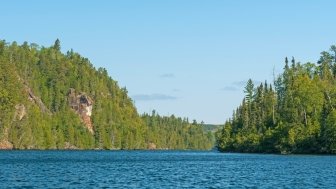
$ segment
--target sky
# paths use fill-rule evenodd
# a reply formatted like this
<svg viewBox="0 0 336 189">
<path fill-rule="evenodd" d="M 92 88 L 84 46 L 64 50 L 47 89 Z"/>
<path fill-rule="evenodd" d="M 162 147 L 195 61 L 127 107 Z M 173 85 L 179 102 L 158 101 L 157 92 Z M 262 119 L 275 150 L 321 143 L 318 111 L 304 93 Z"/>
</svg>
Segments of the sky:
<svg viewBox="0 0 336 189">
<path fill-rule="evenodd" d="M 97 1 L 81 0 L 64 0 L 54 1 L 32 0 L 28 1 L 12 0 L 1 2 L 0 8 L 0 39 L 10 42 L 16 41 L 20 43 L 26 41 L 44 46 L 51 46 L 57 38 L 60 39 L 63 53 L 71 49 L 88 58 L 95 67 L 105 67 L 113 79 L 118 81 L 119 85 L 127 88 L 129 94 L 133 99 L 139 113 L 150 112 L 154 109 L 162 115 L 175 115 L 213 124 L 222 124 L 231 116 L 233 111 L 241 102 L 244 96 L 243 90 L 246 82 L 250 77 L 257 84 L 266 80 L 272 84 L 273 76 L 281 73 L 284 63 L 284 58 L 294 56 L 296 60 L 302 62 L 317 62 L 320 53 L 336 43 L 336 1 L 314 0 L 251 1 L 245 0 L 171 0 L 167 1 L 133 0 L 101 0 Z"/>
</svg>

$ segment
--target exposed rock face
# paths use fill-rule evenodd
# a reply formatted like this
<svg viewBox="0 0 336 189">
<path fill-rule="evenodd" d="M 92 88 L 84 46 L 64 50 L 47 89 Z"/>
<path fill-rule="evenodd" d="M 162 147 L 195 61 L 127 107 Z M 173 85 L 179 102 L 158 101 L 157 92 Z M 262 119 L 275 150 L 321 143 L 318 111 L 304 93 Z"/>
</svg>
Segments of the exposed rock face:
<svg viewBox="0 0 336 189">
<path fill-rule="evenodd" d="M 12 144 L 6 140 L 4 140 L 0 142 L 0 150 L 4 150 L 7 149 L 8 150 L 13 149 L 13 144 Z"/>
<path fill-rule="evenodd" d="M 33 91 L 29 88 L 27 84 L 24 82 L 25 89 L 28 94 L 28 99 L 32 102 L 38 105 L 41 111 L 45 113 L 48 113 L 50 115 L 52 114 L 50 110 L 46 107 L 40 98 L 34 95 Z"/>
<path fill-rule="evenodd" d="M 73 150 L 79 149 L 77 147 L 73 145 L 68 142 L 66 142 L 65 145 L 64 149 Z"/>
<path fill-rule="evenodd" d="M 27 113 L 26 110 L 25 106 L 22 104 L 17 104 L 15 107 L 16 110 L 14 116 L 14 120 L 19 120 L 19 121 L 23 119 L 23 117 L 25 117 Z"/>
<path fill-rule="evenodd" d="M 69 104 L 72 109 L 78 114 L 79 114 L 83 122 L 87 128 L 91 133 L 94 133 L 93 129 L 92 120 L 91 122 L 92 108 L 93 102 L 91 98 L 87 95 L 84 93 L 76 93 L 75 89 L 70 89 L 68 96 Z"/>
<path fill-rule="evenodd" d="M 151 142 L 149 143 L 148 144 L 148 149 L 151 150 L 155 150 L 156 148 L 156 144 Z"/>
</svg>

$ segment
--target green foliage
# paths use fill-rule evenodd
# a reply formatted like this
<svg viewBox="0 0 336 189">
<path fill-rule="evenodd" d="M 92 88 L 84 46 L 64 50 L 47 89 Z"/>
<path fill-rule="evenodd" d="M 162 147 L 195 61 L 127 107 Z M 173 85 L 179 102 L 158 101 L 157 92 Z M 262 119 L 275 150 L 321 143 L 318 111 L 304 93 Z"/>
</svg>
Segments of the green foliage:
<svg viewBox="0 0 336 189">
<path fill-rule="evenodd" d="M 288 58 L 285 59 L 285 63 L 284 72 L 276 78 L 274 83 L 275 87 L 275 92 L 271 85 L 262 84 L 253 90 L 254 86 L 251 79 L 248 81 L 244 91 L 246 96 L 242 103 L 234 113 L 233 117 L 216 134 L 217 147 L 222 151 L 251 152 L 286 153 L 336 153 L 336 115 L 335 111 L 336 99 L 336 61 L 336 46 L 331 46 L 331 52 L 322 52 L 319 60 L 317 64 L 307 63 L 302 65 L 298 63 L 292 57 L 291 66 L 288 66 Z"/>
<path fill-rule="evenodd" d="M 71 50 L 64 55 L 61 51 L 61 42 L 57 39 L 52 47 L 43 47 L 25 42 L 20 46 L 15 42 L 8 44 L 4 41 L 0 41 L 0 141 L 6 140 L 13 144 L 14 149 L 66 149 L 70 148 L 87 149 L 146 149 L 149 141 L 158 141 L 159 148 L 180 149 L 208 149 L 212 146 L 202 128 L 186 123 L 178 122 L 177 118 L 163 124 L 151 122 L 147 125 L 145 120 L 139 116 L 132 100 L 128 96 L 126 88 L 120 88 L 117 82 L 109 77 L 106 69 L 102 68 L 95 69 L 88 59 Z M 94 133 L 89 132 L 79 114 L 71 108 L 69 100 L 69 92 L 71 88 L 92 98 L 93 106 L 91 119 Z M 17 118 L 20 111 L 16 109 L 16 105 L 23 105 L 26 109 L 21 120 Z M 159 117 L 156 119 L 161 120 L 166 119 Z"/>
<path fill-rule="evenodd" d="M 246 98 L 246 102 L 249 104 L 251 103 L 253 99 L 254 89 L 254 85 L 252 80 L 250 79 L 249 79 L 246 86 L 244 91 L 246 95 L 245 98 Z"/>
<path fill-rule="evenodd" d="M 154 143 L 158 149 L 210 149 L 213 145 L 213 137 L 211 133 L 205 133 L 203 130 L 203 125 L 198 123 L 194 120 L 192 124 L 189 123 L 188 119 L 184 118 L 184 119 L 177 117 L 173 115 L 169 116 L 161 116 L 154 111 L 153 111 L 151 115 L 147 114 L 142 115 L 142 118 L 146 123 L 149 127 L 146 133 L 146 138 L 148 143 Z"/>
</svg>

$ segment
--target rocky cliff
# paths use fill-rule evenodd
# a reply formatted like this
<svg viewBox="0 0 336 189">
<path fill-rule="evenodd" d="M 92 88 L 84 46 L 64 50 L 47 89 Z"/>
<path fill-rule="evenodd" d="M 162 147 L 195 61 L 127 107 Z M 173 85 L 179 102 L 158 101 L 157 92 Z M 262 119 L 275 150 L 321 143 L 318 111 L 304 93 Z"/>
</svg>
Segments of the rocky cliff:
<svg viewBox="0 0 336 189">
<path fill-rule="evenodd" d="M 201 129 L 197 130 L 196 126 L 192 128 L 188 123 L 182 123 L 182 119 L 173 119 L 164 124 L 166 117 L 159 122 L 154 120 L 161 119 L 158 115 L 153 117 L 143 118 L 139 115 L 133 101 L 129 96 L 126 88 L 119 86 L 118 82 L 112 79 L 105 68 L 95 68 L 90 60 L 71 50 L 66 53 L 60 52 L 60 44 L 58 40 L 51 47 L 41 47 L 35 44 L 29 45 L 26 41 L 21 45 L 0 40 L 0 149 L 143 149 L 178 148 L 182 149 L 188 147 L 197 148 L 206 141 Z M 153 144 L 148 144 L 149 140 Z"/>
<path fill-rule="evenodd" d="M 81 119 L 88 130 L 93 134 L 94 132 L 93 125 L 91 119 L 92 111 L 93 101 L 89 96 L 84 93 L 81 92 L 77 93 L 75 89 L 71 88 L 69 91 L 68 97 L 69 105 L 81 118 Z"/>
</svg>

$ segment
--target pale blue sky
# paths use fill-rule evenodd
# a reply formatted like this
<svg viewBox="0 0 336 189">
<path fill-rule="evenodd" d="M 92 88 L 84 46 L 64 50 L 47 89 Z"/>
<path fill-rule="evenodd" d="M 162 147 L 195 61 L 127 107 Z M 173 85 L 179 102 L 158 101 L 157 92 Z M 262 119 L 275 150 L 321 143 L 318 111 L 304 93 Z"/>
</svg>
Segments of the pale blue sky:
<svg viewBox="0 0 336 189">
<path fill-rule="evenodd" d="M 317 60 L 321 51 L 326 50 L 336 42 L 336 1 L 311 0 L 293 1 L 288 0 L 278 1 L 247 1 L 234 0 L 228 1 L 220 0 L 216 1 L 182 0 L 156 1 L 127 0 L 113 1 L 39 1 L 35 0 L 27 1 L 13 0 L 1 3 L 0 8 L 1 27 L 0 38 L 10 42 L 15 41 L 21 43 L 25 41 L 32 42 L 45 46 L 51 46 L 56 38 L 60 38 L 63 52 L 72 49 L 90 59 L 96 67 L 105 67 L 111 76 L 122 86 L 126 86 L 140 113 L 149 112 L 153 109 L 164 115 L 172 114 L 209 123 L 222 123 L 231 116 L 232 112 L 240 103 L 243 97 L 243 84 L 249 77 L 256 81 L 272 80 L 273 69 L 278 73 L 282 69 L 285 56 L 295 56 L 298 61 L 304 62 Z"/>
</svg>

